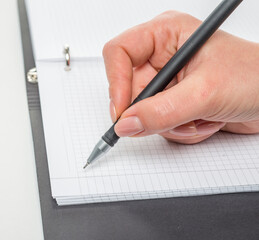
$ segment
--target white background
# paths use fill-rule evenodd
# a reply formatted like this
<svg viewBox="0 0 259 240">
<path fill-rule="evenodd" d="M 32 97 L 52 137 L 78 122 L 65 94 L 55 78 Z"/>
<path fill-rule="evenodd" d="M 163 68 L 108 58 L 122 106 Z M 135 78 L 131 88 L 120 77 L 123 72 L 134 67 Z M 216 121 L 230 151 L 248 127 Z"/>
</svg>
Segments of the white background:
<svg viewBox="0 0 259 240">
<path fill-rule="evenodd" d="M 0 239 L 7 240 L 39 240 L 43 239 L 42 227 L 35 165 L 34 158 L 32 140 L 24 79 L 23 58 L 22 53 L 19 24 L 17 2 L 16 0 L 0 0 Z"/>
</svg>

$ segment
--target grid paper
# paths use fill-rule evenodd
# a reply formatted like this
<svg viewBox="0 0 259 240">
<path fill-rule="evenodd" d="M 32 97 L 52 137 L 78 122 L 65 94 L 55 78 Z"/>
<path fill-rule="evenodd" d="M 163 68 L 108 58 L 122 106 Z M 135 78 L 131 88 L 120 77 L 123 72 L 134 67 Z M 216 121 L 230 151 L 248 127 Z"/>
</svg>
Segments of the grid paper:
<svg viewBox="0 0 259 240">
<path fill-rule="evenodd" d="M 122 138 L 116 145 L 105 157 L 83 171 L 83 167 L 94 146 L 103 134 L 112 125 L 108 111 L 109 107 L 108 88 L 103 62 L 100 58 L 72 62 L 72 70 L 68 72 L 64 71 L 64 62 L 36 62 L 39 75 L 39 85 L 45 135 L 47 150 L 52 192 L 53 197 L 57 199 L 58 205 L 78 204 L 94 202 L 116 201 L 197 195 L 259 190 L 259 135 L 250 136 L 219 133 L 203 143 L 189 146 L 170 143 L 159 136 L 153 136 L 142 138 Z"/>
</svg>

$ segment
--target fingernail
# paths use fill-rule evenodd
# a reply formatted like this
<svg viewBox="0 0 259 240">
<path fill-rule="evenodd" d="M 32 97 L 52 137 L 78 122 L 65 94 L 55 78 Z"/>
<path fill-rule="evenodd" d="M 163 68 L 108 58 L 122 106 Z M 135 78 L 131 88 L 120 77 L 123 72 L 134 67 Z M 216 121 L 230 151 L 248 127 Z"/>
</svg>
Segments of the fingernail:
<svg viewBox="0 0 259 240">
<path fill-rule="evenodd" d="M 218 132 L 225 124 L 226 123 L 212 122 L 206 122 L 196 125 L 197 133 L 197 135 L 208 135 Z"/>
<path fill-rule="evenodd" d="M 117 135 L 121 137 L 125 137 L 132 136 L 145 130 L 141 122 L 138 117 L 133 116 L 135 117 L 130 117 L 120 120 L 115 126 L 115 131 Z"/>
<path fill-rule="evenodd" d="M 186 137 L 193 136 L 197 135 L 197 131 L 195 125 L 193 124 L 191 125 L 183 125 L 173 129 L 169 131 L 172 134 L 177 136 L 181 136 Z"/>
<path fill-rule="evenodd" d="M 111 118 L 114 124 L 115 121 L 116 123 L 117 117 L 115 106 L 112 100 L 110 102 L 110 112 Z"/>
</svg>

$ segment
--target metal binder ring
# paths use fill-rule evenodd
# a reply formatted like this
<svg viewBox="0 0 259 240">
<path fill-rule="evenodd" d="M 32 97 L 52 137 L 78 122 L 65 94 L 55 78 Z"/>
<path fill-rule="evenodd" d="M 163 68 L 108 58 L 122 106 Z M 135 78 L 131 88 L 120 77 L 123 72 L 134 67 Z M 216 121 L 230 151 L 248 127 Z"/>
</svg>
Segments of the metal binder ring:
<svg viewBox="0 0 259 240">
<path fill-rule="evenodd" d="M 27 73 L 27 78 L 28 82 L 34 84 L 38 83 L 38 78 L 37 69 L 35 68 L 30 69 Z"/>
<path fill-rule="evenodd" d="M 70 50 L 68 45 L 65 45 L 64 47 L 64 51 L 66 63 L 66 67 L 65 68 L 64 67 L 65 71 L 70 71 L 71 70 L 70 61 Z"/>
</svg>

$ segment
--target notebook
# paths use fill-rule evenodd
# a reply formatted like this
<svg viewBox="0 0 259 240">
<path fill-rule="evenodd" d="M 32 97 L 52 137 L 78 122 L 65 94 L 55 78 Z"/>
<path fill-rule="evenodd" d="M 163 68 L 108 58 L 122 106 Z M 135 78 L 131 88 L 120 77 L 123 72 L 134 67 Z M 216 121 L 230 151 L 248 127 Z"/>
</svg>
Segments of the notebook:
<svg viewBox="0 0 259 240">
<path fill-rule="evenodd" d="M 187 12 L 203 20 L 217 5 L 221 1 L 193 0 L 162 0 L 158 1 L 136 0 L 129 1 L 101 0 L 90 1 L 76 0 L 27 0 L 26 5 L 28 14 L 34 54 L 37 69 L 42 113 L 49 168 L 52 195 L 59 205 L 64 205 L 145 199 L 241 192 L 259 190 L 259 135 L 237 135 L 220 132 L 208 140 L 196 145 L 189 146 L 171 143 L 158 136 L 151 136 L 137 139 L 127 138 L 120 139 L 116 146 L 105 157 L 84 170 L 83 167 L 94 146 L 103 134 L 111 125 L 109 110 L 108 83 L 106 78 L 103 60 L 101 54 L 103 45 L 110 39 L 125 30 L 137 24 L 147 21 L 162 12 L 171 9 Z M 259 21 L 259 17 L 255 11 L 255 0 L 245 1 L 227 21 L 222 28 L 232 33 L 253 41 L 259 41 L 259 31 L 256 26 Z M 66 72 L 66 63 L 63 48 L 65 44 L 69 44 L 71 60 L 70 64 L 71 70 Z"/>
</svg>

